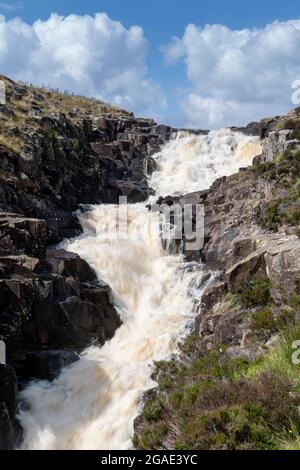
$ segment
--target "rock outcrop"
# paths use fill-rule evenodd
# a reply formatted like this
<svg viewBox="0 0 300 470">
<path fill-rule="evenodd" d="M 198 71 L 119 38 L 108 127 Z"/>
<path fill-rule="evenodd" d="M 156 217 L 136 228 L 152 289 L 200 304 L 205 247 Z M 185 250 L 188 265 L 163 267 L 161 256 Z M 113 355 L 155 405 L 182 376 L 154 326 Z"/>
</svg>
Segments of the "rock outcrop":
<svg viewBox="0 0 300 470">
<path fill-rule="evenodd" d="M 64 95 L 15 83 L 7 80 L 7 103 L 0 108 L 0 120 L 3 134 L 0 146 L 1 159 L 0 164 L 0 210 L 26 216 L 45 220 L 49 236 L 49 243 L 58 243 L 62 238 L 75 236 L 81 231 L 77 218 L 71 214 L 80 204 L 105 203 L 117 203 L 119 196 L 127 196 L 130 203 L 147 199 L 149 192 L 145 172 L 153 167 L 151 156 L 175 132 L 171 127 L 158 125 L 151 119 L 135 118 L 132 113 L 110 107 L 100 102 L 79 97 Z"/>
<path fill-rule="evenodd" d="M 297 392 L 299 368 L 292 363 L 293 341 L 299 339 L 300 305 L 300 207 L 299 179 L 300 175 L 300 110 L 298 109 L 284 116 L 251 124 L 240 131 L 262 136 L 263 140 L 263 154 L 255 160 L 253 166 L 229 177 L 220 178 L 208 190 L 179 196 L 162 198 L 157 202 L 171 206 L 190 204 L 194 206 L 192 220 L 194 232 L 196 227 L 196 204 L 204 204 L 204 243 L 201 249 L 190 252 L 183 232 L 183 239 L 171 245 L 173 251 L 182 252 L 188 260 L 203 261 L 213 274 L 203 293 L 193 332 L 181 346 L 181 356 L 158 364 L 154 376 L 160 386 L 143 397 L 144 412 L 135 420 L 134 446 L 138 449 L 251 449 L 298 448 L 298 439 L 291 429 L 300 421 L 297 407 L 300 403 L 300 397 Z M 282 435 L 276 433 L 279 425 Z"/>
</svg>

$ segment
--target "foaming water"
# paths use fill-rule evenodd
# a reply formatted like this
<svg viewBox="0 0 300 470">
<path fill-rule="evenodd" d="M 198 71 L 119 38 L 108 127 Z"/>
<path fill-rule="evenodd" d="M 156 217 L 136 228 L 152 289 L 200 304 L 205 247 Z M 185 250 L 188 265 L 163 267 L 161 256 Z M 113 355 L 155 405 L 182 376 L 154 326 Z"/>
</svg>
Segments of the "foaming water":
<svg viewBox="0 0 300 470">
<path fill-rule="evenodd" d="M 199 263 L 184 263 L 183 256 L 171 256 L 163 250 L 157 221 L 153 221 L 153 217 L 144 204 L 129 205 L 127 214 L 117 206 L 96 206 L 80 216 L 83 232 L 82 236 L 64 243 L 64 247 L 79 254 L 93 266 L 99 276 L 113 288 L 114 302 L 123 320 L 123 325 L 117 331 L 114 337 L 101 348 L 91 347 L 82 352 L 80 361 L 64 369 L 60 376 L 52 383 L 42 381 L 33 383 L 20 394 L 28 407 L 21 412 L 21 422 L 24 429 L 23 449 L 127 449 L 131 447 L 131 438 L 133 431 L 133 422 L 139 411 L 140 401 L 143 392 L 154 385 L 151 379 L 153 361 L 166 359 L 177 350 L 178 341 L 186 335 L 192 323 L 208 277 L 204 267 Z M 243 151 L 252 141 L 246 136 L 238 136 L 239 142 L 231 135 L 231 145 L 227 130 L 223 133 L 211 133 L 209 144 L 200 143 L 195 136 L 181 135 L 169 144 L 156 157 L 160 170 L 154 174 L 150 182 L 158 194 L 173 193 L 177 190 L 184 192 L 204 188 L 207 180 L 212 182 L 226 164 L 231 165 L 228 145 L 235 162 L 232 167 L 239 167 L 237 151 L 243 159 Z M 128 220 L 128 237 L 120 236 L 124 223 L 114 224 L 116 211 L 121 221 Z M 194 172 L 190 171 L 193 164 L 199 179 L 197 184 Z M 202 166 L 205 178 L 200 175 Z M 228 152 L 219 151 L 219 146 Z M 173 182 L 168 181 L 168 174 Z"/>
<path fill-rule="evenodd" d="M 165 145 L 161 151 L 154 156 L 158 166 L 158 170 L 152 175 L 151 184 L 154 190 L 159 194 L 163 196 L 187 193 L 209 188 L 216 179 L 223 176 L 228 176 L 236 171 L 243 166 L 249 166 L 252 162 L 253 158 L 261 153 L 261 146 L 259 137 L 246 136 L 242 133 L 234 132 L 228 129 L 224 129 L 219 131 L 212 131 L 207 135 L 193 135 L 186 132 L 181 132 L 177 134 L 175 138 Z"/>
</svg>

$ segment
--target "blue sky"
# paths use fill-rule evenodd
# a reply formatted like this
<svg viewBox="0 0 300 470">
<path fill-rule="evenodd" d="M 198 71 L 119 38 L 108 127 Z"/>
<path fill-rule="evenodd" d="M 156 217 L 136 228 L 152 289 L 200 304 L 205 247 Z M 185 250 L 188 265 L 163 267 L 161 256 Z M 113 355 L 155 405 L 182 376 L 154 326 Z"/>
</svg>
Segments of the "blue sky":
<svg viewBox="0 0 300 470">
<path fill-rule="evenodd" d="M 270 113 L 283 112 L 293 107 L 290 98 L 291 81 L 300 79 L 300 59 L 292 53 L 300 43 L 300 26 L 286 22 L 300 18 L 300 9 L 295 0 L 241 2 L 237 0 L 160 0 L 145 1 L 137 0 L 69 0 L 45 2 L 34 0 L 6 1 L 0 2 L 0 13 L 6 16 L 5 24 L 0 27 L 0 71 L 19 79 L 41 82 L 46 77 L 38 67 L 38 59 L 53 86 L 64 87 L 67 83 L 78 92 L 88 93 L 97 94 L 97 79 L 99 84 L 99 97 L 131 108 L 138 114 L 153 114 L 157 119 L 184 126 L 205 127 L 217 127 L 223 125 L 242 124 Z M 68 28 L 62 21 L 51 22 L 52 28 L 60 30 L 56 45 L 54 32 L 51 42 L 45 31 L 49 29 L 49 17 L 53 13 L 66 17 L 74 13 L 78 19 L 78 30 L 87 29 L 83 41 L 89 34 L 89 42 L 85 43 L 88 51 L 95 50 L 95 56 L 79 70 L 73 70 L 72 64 L 65 65 L 73 56 L 74 64 L 86 56 L 77 39 L 78 51 L 72 45 L 76 40 L 74 29 L 70 30 L 70 36 L 66 39 Z M 99 12 L 105 12 L 111 21 L 95 25 L 95 33 L 89 33 L 94 26 L 79 19 L 85 15 L 93 16 Z M 9 61 L 9 48 L 12 55 L 21 40 L 24 55 L 29 57 L 27 65 L 18 63 L 12 57 Z M 42 53 L 49 53 L 58 58 L 46 64 Z M 111 42 L 106 43 L 104 31 L 99 32 L 99 27 L 110 31 Z M 130 29 L 134 24 L 141 28 L 143 37 Z M 17 25 L 10 26 L 16 15 L 23 20 Z M 88 78 L 84 87 L 79 85 L 85 72 Z M 124 29 L 121 34 L 113 21 L 119 21 Z M 130 45 L 123 55 L 121 50 L 128 40 Z M 267 26 L 279 20 L 279 26 L 271 28 Z M 37 20 L 42 20 L 39 27 L 33 26 Z M 117 63 L 112 65 L 112 53 Z M 252 74 L 257 76 L 257 81 L 253 82 Z M 124 69 L 117 66 L 118 59 Z M 110 43 L 115 45 L 110 52 Z M 106 52 L 98 54 L 105 47 Z M 205 25 L 210 25 L 205 31 Z"/>
</svg>

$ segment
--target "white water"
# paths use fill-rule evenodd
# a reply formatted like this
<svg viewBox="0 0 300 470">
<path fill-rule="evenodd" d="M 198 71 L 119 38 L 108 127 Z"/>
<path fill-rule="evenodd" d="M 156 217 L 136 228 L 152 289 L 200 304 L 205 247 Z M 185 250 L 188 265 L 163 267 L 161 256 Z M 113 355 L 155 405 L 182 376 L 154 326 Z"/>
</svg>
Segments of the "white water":
<svg viewBox="0 0 300 470">
<path fill-rule="evenodd" d="M 223 176 L 228 176 L 236 172 L 240 167 L 244 167 L 250 165 L 254 157 L 261 153 L 260 138 L 248 137 L 242 134 L 234 132 L 228 129 L 224 129 L 220 131 L 212 131 L 207 135 L 198 136 L 190 134 L 186 132 L 180 132 L 177 137 L 164 147 L 161 152 L 157 154 L 156 159 L 158 166 L 158 170 L 152 176 L 151 184 L 156 193 L 163 196 L 187 193 L 209 188 L 216 179 Z"/>
<path fill-rule="evenodd" d="M 201 298 L 203 266 L 184 262 L 182 256 L 169 256 L 162 248 L 159 232 L 151 229 L 151 216 L 144 204 L 129 205 L 129 238 L 120 240 L 111 228 L 114 206 L 95 206 L 93 210 L 81 216 L 84 233 L 80 238 L 64 243 L 67 249 L 78 253 L 94 267 L 99 277 L 107 282 L 113 289 L 115 302 L 124 322 L 113 338 L 101 348 L 93 347 L 84 351 L 80 361 L 65 369 L 53 383 L 43 382 L 33 383 L 21 394 L 29 409 L 20 413 L 24 431 L 23 449 L 126 449 L 130 447 L 133 430 L 133 421 L 139 411 L 139 403 L 142 393 L 153 385 L 151 378 L 154 360 L 166 359 L 175 352 L 178 340 L 186 334 L 195 314 L 194 303 Z M 174 193 L 178 190 L 183 193 L 206 188 L 217 176 L 237 170 L 257 154 L 257 140 L 227 131 L 213 132 L 208 137 L 183 135 L 165 146 L 161 153 L 155 156 L 160 170 L 154 174 L 150 182 L 158 194 Z M 241 164 L 240 158 L 247 153 L 249 159 Z M 140 235 L 139 226 L 143 226 L 143 236 Z"/>
</svg>

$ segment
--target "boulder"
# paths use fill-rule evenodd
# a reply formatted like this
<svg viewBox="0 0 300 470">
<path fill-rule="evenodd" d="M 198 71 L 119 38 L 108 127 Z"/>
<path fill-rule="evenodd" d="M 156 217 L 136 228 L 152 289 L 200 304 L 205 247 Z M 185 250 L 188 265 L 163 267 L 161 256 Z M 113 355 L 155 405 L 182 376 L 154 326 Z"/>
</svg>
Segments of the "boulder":
<svg viewBox="0 0 300 470">
<path fill-rule="evenodd" d="M 43 258 L 45 255 L 47 240 L 46 222 L 43 220 L 27 218 L 16 214 L 0 212 L 0 235 L 1 239 L 0 248 L 0 256 L 25 254 L 32 257 Z"/>
<path fill-rule="evenodd" d="M 28 352 L 23 365 L 23 375 L 29 378 L 36 378 L 50 381 L 56 378 L 60 373 L 63 368 L 69 365 L 80 360 L 79 356 L 76 352 L 72 351 L 64 350 L 44 350 L 46 351 Z"/>
<path fill-rule="evenodd" d="M 293 131 L 288 129 L 284 129 L 286 130 L 274 131 L 270 132 L 266 138 L 262 142 L 262 154 L 265 162 L 269 162 L 274 160 L 278 155 L 282 155 L 286 150 L 300 149 L 300 144 L 299 140 L 293 138 Z"/>
<path fill-rule="evenodd" d="M 295 289 L 295 283 L 297 279 L 300 279 L 300 239 L 296 236 L 290 236 L 284 237 L 284 236 L 276 242 L 270 245 L 266 251 L 265 258 L 267 271 L 272 283 L 275 288 L 279 289 L 287 295 L 292 294 Z"/>
<path fill-rule="evenodd" d="M 78 255 L 61 250 L 47 250 L 47 257 L 42 260 L 21 256 L 0 258 L 0 338 L 6 342 L 8 358 L 20 360 L 28 348 L 67 346 L 80 350 L 94 342 L 102 344 L 107 338 L 111 338 L 116 330 L 121 324 L 120 318 L 112 305 L 112 296 L 111 289 L 104 283 L 99 281 L 94 271 L 85 260 L 81 259 Z"/>
<path fill-rule="evenodd" d="M 136 203 L 145 201 L 149 195 L 148 189 L 146 185 L 137 184 L 133 181 L 126 181 L 113 179 L 110 184 L 117 192 L 118 196 L 126 196 L 128 203 Z"/>
<path fill-rule="evenodd" d="M 258 250 L 249 255 L 233 266 L 226 271 L 226 275 L 227 281 L 230 291 L 234 291 L 235 287 L 239 285 L 243 285 L 247 284 L 249 280 L 253 279 L 254 277 L 261 276 L 266 274 L 266 264 L 263 250 Z"/>
<path fill-rule="evenodd" d="M 78 255 L 74 253 L 61 249 L 51 249 L 53 248 L 47 250 L 47 256 L 44 263 L 43 267 L 46 271 L 60 276 L 75 277 L 79 278 L 81 282 L 92 281 L 97 281 L 97 276 L 95 272 L 89 265 L 89 264 Z"/>
</svg>

